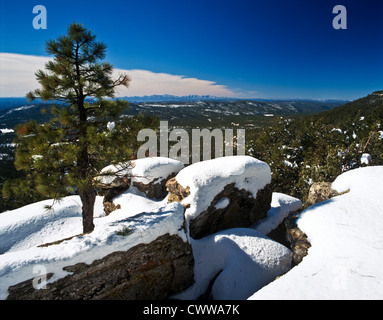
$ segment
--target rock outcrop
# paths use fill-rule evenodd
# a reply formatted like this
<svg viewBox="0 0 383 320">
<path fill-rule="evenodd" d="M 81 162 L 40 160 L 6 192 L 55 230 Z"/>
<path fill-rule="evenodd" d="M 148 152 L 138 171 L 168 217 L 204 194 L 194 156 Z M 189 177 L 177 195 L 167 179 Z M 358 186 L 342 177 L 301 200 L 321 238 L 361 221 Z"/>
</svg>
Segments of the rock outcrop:
<svg viewBox="0 0 383 320">
<path fill-rule="evenodd" d="M 168 181 L 166 185 L 169 194 L 168 198 L 170 202 L 175 201 L 181 202 L 184 206 L 186 219 L 188 223 L 188 230 L 191 238 L 198 239 L 222 230 L 240 227 L 249 227 L 265 217 L 270 207 L 272 196 L 270 169 L 267 164 L 251 157 L 239 156 L 235 157 L 225 157 L 193 164 L 183 170 L 174 178 Z"/>
<path fill-rule="evenodd" d="M 190 189 L 189 187 L 185 188 L 182 187 L 177 181 L 175 177 L 174 177 L 170 179 L 169 179 L 166 184 L 166 191 L 169 193 L 168 198 L 169 203 L 174 202 L 180 202 L 184 199 L 190 195 Z"/>
<path fill-rule="evenodd" d="M 166 197 L 168 193 L 166 187 L 166 185 L 167 181 L 174 177 L 178 172 L 177 170 L 177 172 L 173 172 L 168 175 L 165 177 L 157 177 L 147 184 L 140 182 L 133 181 L 132 184 L 134 186 L 139 190 L 144 193 L 148 198 L 153 199 L 162 199 Z"/>
<path fill-rule="evenodd" d="M 292 267 L 298 265 L 302 260 L 308 253 L 308 249 L 312 246 L 311 245 L 308 240 L 307 236 L 297 225 L 297 220 L 300 214 L 300 211 L 295 212 L 291 212 L 282 222 L 279 226 L 268 234 L 266 235 L 270 238 L 280 243 L 289 248 L 292 252 Z"/>
<path fill-rule="evenodd" d="M 131 186 L 135 187 L 146 195 L 149 199 L 162 199 L 166 197 L 167 193 L 165 185 L 167 181 L 176 175 L 184 166 L 180 161 L 167 158 L 157 157 L 159 158 L 147 158 L 134 160 L 128 163 L 123 163 L 119 165 L 112 165 L 104 168 L 101 172 L 101 176 L 97 178 L 99 190 L 97 195 L 104 196 L 104 210 L 107 215 L 121 207 L 113 203 L 113 198 L 128 190 Z"/>
<path fill-rule="evenodd" d="M 106 228 L 110 234 L 107 239 L 114 239 L 115 235 L 124 237 L 129 245 L 129 237 L 139 240 L 130 246 L 118 246 L 127 250 L 113 252 L 88 264 L 82 263 L 67 266 L 63 269 L 71 273 L 48 284 L 45 290 L 36 290 L 31 279 L 9 287 L 7 299 L 53 299 L 78 300 L 120 299 L 129 300 L 138 299 L 145 300 L 166 299 L 189 288 L 194 282 L 194 257 L 188 236 L 197 240 L 227 229 L 250 227 L 266 216 L 271 204 L 272 196 L 270 167 L 265 163 L 248 156 L 239 156 L 215 159 L 191 165 L 183 169 L 183 165 L 170 159 L 160 158 L 138 159 L 126 173 L 118 168 L 106 168 L 117 173 L 99 181 L 100 194 L 104 195 L 104 208 L 110 212 L 118 208 L 113 202 L 113 198 L 133 186 L 141 191 L 149 198 L 164 198 L 169 191 L 168 201 L 177 203 L 167 204 L 151 214 L 150 211 L 112 221 Z M 150 241 L 142 240 L 139 229 L 150 233 Z M 91 238 L 98 243 L 98 239 L 95 234 Z M 48 279 L 55 275 L 47 274 Z M 117 227 L 124 228 L 120 232 Z M 125 209 L 123 204 L 120 212 Z M 103 236 L 106 231 L 100 232 Z"/>
<path fill-rule="evenodd" d="M 328 200 L 333 197 L 339 195 L 336 191 L 332 189 L 331 184 L 330 182 L 315 182 L 310 188 L 308 197 L 306 205 L 309 206 L 314 205 L 314 204 Z"/>
<path fill-rule="evenodd" d="M 242 227 L 249 227 L 264 218 L 265 218 L 270 207 L 272 195 L 272 190 L 270 184 L 266 185 L 263 189 L 259 190 L 255 198 L 247 191 L 243 189 L 239 190 L 233 182 L 225 187 L 223 191 L 216 196 L 209 207 L 195 218 L 190 220 L 189 226 L 190 234 L 194 239 L 199 239 L 203 237 L 226 229 Z M 223 208 L 219 208 L 219 202 L 227 202 L 227 206 Z"/>
<path fill-rule="evenodd" d="M 270 208 L 272 194 L 272 190 L 270 184 L 258 191 L 256 198 L 253 198 L 251 194 L 244 189 L 240 190 L 236 188 L 234 182 L 225 187 L 223 191 L 216 196 L 208 208 L 195 218 L 190 220 L 189 227 L 190 234 L 195 240 L 222 230 L 239 227 L 249 227 L 266 216 L 267 212 Z M 167 182 L 167 190 L 169 191 L 168 202 L 180 202 L 191 194 L 188 188 L 184 188 L 173 178 Z M 224 203 L 225 207 L 221 208 L 220 204 Z M 186 209 L 190 205 L 185 205 Z"/>
<path fill-rule="evenodd" d="M 18 284 L 9 288 L 9 294 L 7 299 L 12 300 L 20 299 L 25 300 L 57 300 L 82 300 L 119 299 L 130 300 L 134 299 L 147 300 L 164 299 L 187 288 L 193 283 L 194 277 L 193 269 L 194 263 L 192 251 L 189 244 L 176 235 L 165 234 L 148 244 L 140 244 L 124 252 L 115 252 L 88 265 L 83 263 L 65 267 L 64 270 L 74 273 L 48 285 L 45 290 L 36 290 L 33 286 L 33 279 Z M 48 278 L 53 275 L 49 273 Z"/>
</svg>

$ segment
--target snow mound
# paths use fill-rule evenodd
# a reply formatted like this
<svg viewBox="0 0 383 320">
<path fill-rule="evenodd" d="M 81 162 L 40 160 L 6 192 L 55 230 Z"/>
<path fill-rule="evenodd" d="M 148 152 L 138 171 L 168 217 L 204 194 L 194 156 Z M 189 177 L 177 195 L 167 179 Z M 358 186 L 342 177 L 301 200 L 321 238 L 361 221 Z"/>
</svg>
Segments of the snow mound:
<svg viewBox="0 0 383 320">
<path fill-rule="evenodd" d="M 382 187 L 383 175 L 383 166 L 357 168 L 339 176 L 332 184 L 332 188 L 339 192 L 349 192 L 313 206 L 304 211 L 298 221 L 298 227 L 307 234 L 311 246 L 307 255 L 300 264 L 283 276 L 255 293 L 250 299 L 381 299 L 383 295 L 383 191 Z"/>
<path fill-rule="evenodd" d="M 248 298 L 251 294 L 276 278 L 276 277 L 289 270 L 291 262 L 291 251 L 282 245 L 266 237 L 260 233 L 252 229 L 246 228 L 236 228 L 223 231 L 217 233 L 198 240 L 191 240 L 195 261 L 195 284 L 185 291 L 174 297 L 178 299 L 197 299 L 200 295 L 205 293 L 208 288 L 210 281 L 216 276 L 211 292 L 213 299 L 224 300 L 238 300 Z"/>
<path fill-rule="evenodd" d="M 267 214 L 267 217 L 263 219 L 253 226 L 254 229 L 261 233 L 265 235 L 269 234 L 271 231 L 278 227 L 279 224 L 287 217 L 290 212 L 294 212 L 300 210 L 302 207 L 302 201 L 298 199 L 291 196 L 280 193 L 273 192 L 272 198 L 271 207 Z"/>
<path fill-rule="evenodd" d="M 173 159 L 162 157 L 149 157 L 147 158 L 139 159 L 131 161 L 131 166 L 127 167 L 127 164 L 111 165 L 106 167 L 101 170 L 101 174 L 109 173 L 112 175 L 106 176 L 101 176 L 98 178 L 100 183 L 107 184 L 111 184 L 116 177 L 122 177 L 128 175 L 132 177 L 132 182 L 137 182 L 145 184 L 149 184 L 156 179 L 155 183 L 160 183 L 163 179 L 167 178 L 170 174 L 178 172 L 185 167 L 182 162 Z"/>
<path fill-rule="evenodd" d="M 229 184 L 234 183 L 239 190 L 244 189 L 252 194 L 255 199 L 258 191 L 271 182 L 271 174 L 270 167 L 266 163 L 249 156 L 228 156 L 205 161 L 192 164 L 179 172 L 176 177 L 176 181 L 185 189 L 189 187 L 190 195 L 182 201 L 182 205 L 190 205 L 185 214 L 185 218 L 189 220 L 196 217 L 202 212 L 207 209 L 215 197 Z"/>
<path fill-rule="evenodd" d="M 55 202 L 51 200 L 40 201 L 11 211 L 7 211 L 0 214 L 0 255 L 9 252 L 27 249 L 47 242 L 51 242 L 59 239 L 62 233 L 63 238 L 73 236 L 82 232 L 81 200 L 78 196 L 71 196 L 63 198 L 61 202 Z M 94 216 L 97 217 L 103 214 L 102 198 L 97 196 L 96 200 Z M 52 210 L 48 211 L 44 207 L 54 204 Z"/>
</svg>

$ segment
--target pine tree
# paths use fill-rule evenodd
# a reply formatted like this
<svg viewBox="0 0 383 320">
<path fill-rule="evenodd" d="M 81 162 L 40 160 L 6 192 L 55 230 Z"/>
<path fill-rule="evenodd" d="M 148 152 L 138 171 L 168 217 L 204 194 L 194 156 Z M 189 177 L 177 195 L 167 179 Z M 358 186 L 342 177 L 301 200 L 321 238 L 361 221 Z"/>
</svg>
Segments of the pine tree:
<svg viewBox="0 0 383 320">
<path fill-rule="evenodd" d="M 126 101 L 110 99 L 114 97 L 116 86 L 129 86 L 130 78 L 124 73 L 116 79 L 112 79 L 113 68 L 110 64 L 102 61 L 105 57 L 106 47 L 104 43 L 96 41 L 96 36 L 80 24 L 74 23 L 69 26 L 67 35 L 46 42 L 46 52 L 55 57 L 45 65 L 46 71 L 38 70 L 35 75 L 42 88 L 26 94 L 29 101 L 39 98 L 45 101 L 62 102 L 59 106 L 52 108 L 52 117 L 49 122 L 39 125 L 34 121 L 17 126 L 16 169 L 25 171 L 29 190 L 34 189 L 37 194 L 58 199 L 72 191 L 77 193 L 80 197 L 82 204 L 83 233 L 91 232 L 94 228 L 93 215 L 97 186 L 97 176 L 102 168 L 112 163 L 127 162 L 133 157 L 134 133 L 149 119 L 137 118 L 120 118 L 121 113 L 127 105 Z"/>
</svg>

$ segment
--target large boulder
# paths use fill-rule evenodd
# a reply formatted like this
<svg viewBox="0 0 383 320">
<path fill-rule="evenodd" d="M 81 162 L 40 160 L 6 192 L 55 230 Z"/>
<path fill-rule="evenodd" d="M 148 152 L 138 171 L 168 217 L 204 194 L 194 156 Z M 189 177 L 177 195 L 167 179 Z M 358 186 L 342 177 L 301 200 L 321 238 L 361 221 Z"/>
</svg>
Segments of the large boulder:
<svg viewBox="0 0 383 320">
<path fill-rule="evenodd" d="M 167 182 L 168 197 L 169 201 L 178 201 L 182 203 L 185 209 L 185 218 L 190 236 L 195 239 L 199 239 L 203 237 L 225 229 L 250 226 L 266 216 L 270 206 L 272 196 L 270 167 L 265 163 L 249 156 L 233 156 L 210 160 L 193 164 L 180 171 L 175 178 Z"/>
<path fill-rule="evenodd" d="M 166 204 L 162 202 L 158 208 L 132 215 L 126 210 L 121 210 L 115 215 L 99 217 L 94 232 L 74 236 L 23 249 L 22 253 L 10 251 L 0 255 L 0 296 L 9 299 L 79 299 L 83 300 L 102 299 L 165 299 L 189 287 L 194 282 L 194 260 L 192 248 L 184 228 L 184 209 L 179 203 Z M 46 288 L 39 288 L 39 280 Z M 37 266 L 39 273 L 37 277 L 34 270 Z M 47 285 L 44 278 L 50 279 Z"/>
<path fill-rule="evenodd" d="M 50 284 L 44 290 L 36 290 L 33 286 L 33 278 L 8 288 L 9 294 L 7 299 L 12 300 L 20 299 L 25 300 L 47 299 L 52 300 L 80 300 L 120 299 L 129 300 L 137 299 L 144 300 L 164 299 L 187 288 L 194 282 L 193 271 L 194 261 L 190 245 L 178 236 L 166 234 L 147 244 L 139 244 L 126 251 L 114 252 L 101 259 L 99 259 L 88 265 L 83 263 L 65 267 L 64 270 L 73 273 Z"/>
<path fill-rule="evenodd" d="M 147 197 L 153 199 L 162 199 L 166 197 L 167 193 L 165 185 L 168 180 L 175 176 L 178 172 L 184 168 L 184 164 L 177 160 L 161 157 L 154 157 L 152 158 L 147 158 L 135 160 L 134 165 L 135 165 L 132 171 L 132 185 L 134 186 L 142 192 L 144 192 Z"/>
<path fill-rule="evenodd" d="M 111 212 L 121 208 L 113 203 L 113 198 L 121 194 L 133 186 L 145 194 L 148 198 L 155 199 L 162 199 L 166 197 L 167 193 L 165 185 L 167 181 L 176 175 L 184 166 L 182 162 L 168 158 L 160 157 L 149 157 L 147 158 L 133 160 L 127 163 L 122 163 L 118 165 L 111 165 L 102 169 L 98 178 L 97 176 L 99 189 L 98 194 L 104 197 L 104 210 L 107 215 Z"/>
</svg>

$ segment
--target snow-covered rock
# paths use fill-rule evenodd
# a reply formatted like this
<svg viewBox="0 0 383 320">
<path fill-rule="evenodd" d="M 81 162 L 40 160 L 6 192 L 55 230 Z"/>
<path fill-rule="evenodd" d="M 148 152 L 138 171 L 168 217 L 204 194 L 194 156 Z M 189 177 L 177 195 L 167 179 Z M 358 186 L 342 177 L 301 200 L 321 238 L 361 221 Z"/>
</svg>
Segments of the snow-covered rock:
<svg viewBox="0 0 383 320">
<path fill-rule="evenodd" d="M 181 293 L 174 298 L 181 299 L 196 299 L 206 292 L 212 279 L 216 278 L 211 289 L 211 298 L 221 300 L 246 299 L 254 292 L 273 280 L 278 276 L 290 269 L 291 259 L 291 251 L 282 245 L 268 238 L 255 230 L 248 228 L 236 228 L 222 231 L 198 240 L 191 239 L 194 254 L 195 264 L 195 284 L 184 292 Z"/>
<path fill-rule="evenodd" d="M 282 222 L 291 212 L 295 212 L 302 209 L 302 201 L 294 197 L 280 193 L 273 192 L 272 196 L 271 209 L 267 212 L 267 216 L 251 227 L 264 235 L 268 235 L 272 231 L 278 227 Z"/>
<path fill-rule="evenodd" d="M 54 204 L 52 211 L 47 212 L 44 206 L 52 204 L 51 200 L 39 202 L 11 211 L 0 214 L 0 300 L 8 296 L 8 287 L 23 283 L 13 288 L 11 297 L 17 297 L 24 286 L 23 281 L 29 280 L 26 288 L 32 288 L 34 277 L 44 274 L 36 272 L 36 268 L 53 275 L 48 281 L 48 288 L 60 288 L 63 282 L 75 288 L 79 277 L 85 292 L 84 298 L 107 297 L 109 293 L 104 291 L 103 274 L 113 283 L 125 283 L 124 272 L 132 272 L 124 267 L 115 272 L 101 268 L 102 264 L 132 265 L 139 274 L 149 268 L 157 275 L 150 280 L 163 286 L 165 282 L 180 289 L 182 284 L 162 280 L 166 270 L 177 273 L 181 282 L 183 272 L 186 283 L 190 283 L 190 263 L 190 256 L 179 260 L 185 250 L 193 253 L 195 262 L 194 266 L 195 284 L 175 297 L 182 299 L 194 299 L 205 293 L 212 282 L 211 293 L 214 299 L 245 299 L 278 276 L 289 270 L 291 261 L 291 250 L 265 236 L 281 222 L 289 212 L 301 207 L 301 202 L 297 199 L 278 193 L 271 194 L 267 204 L 269 209 L 260 221 L 247 227 L 222 230 L 196 240 L 185 232 L 185 207 L 191 222 L 194 216 L 198 217 L 210 207 L 220 213 L 234 208 L 233 203 L 243 206 L 240 195 L 246 195 L 247 201 L 261 200 L 260 193 L 267 189 L 271 180 L 270 170 L 267 164 L 250 157 L 237 157 L 202 162 L 192 170 L 192 165 L 179 172 L 180 181 L 188 192 L 184 196 L 181 203 L 168 203 L 168 199 L 153 200 L 133 185 L 112 200 L 121 207 L 106 217 L 103 213 L 103 197 L 97 196 L 95 211 L 95 230 L 88 234 L 82 234 L 81 211 L 81 202 L 78 196 L 65 197 L 61 202 Z M 138 169 L 142 162 L 143 173 L 156 172 L 157 176 L 146 178 L 151 182 L 167 170 L 160 168 L 160 163 L 168 163 L 169 167 L 181 167 L 170 160 L 158 159 L 139 161 Z M 168 246 L 174 241 L 184 243 L 180 256 L 172 254 L 178 262 L 168 264 L 168 258 L 157 263 L 152 260 L 156 250 L 159 254 L 173 252 Z M 134 261 L 125 264 L 125 253 L 129 251 L 135 253 Z M 87 287 L 87 273 L 84 269 L 92 273 L 92 285 Z M 44 294 L 40 292 L 35 298 L 44 298 Z M 72 297 L 69 290 L 64 297 Z M 59 290 L 53 289 L 60 299 Z M 155 297 L 156 293 L 151 296 L 141 296 L 145 298 Z M 178 290 L 169 289 L 168 294 Z M 236 188 L 237 195 L 231 193 Z M 151 248 L 150 255 L 146 248 Z M 160 298 L 167 296 L 161 293 Z"/>
<path fill-rule="evenodd" d="M 104 299 L 135 300 L 151 300 L 166 299 L 171 295 L 187 288 L 193 283 L 193 269 L 194 261 L 189 243 L 184 242 L 181 238 L 175 235 L 163 234 L 150 243 L 143 243 L 135 246 L 126 251 L 116 251 L 90 264 L 79 263 L 75 265 L 66 266 L 64 270 L 72 273 L 52 283 L 39 290 L 34 290 L 33 280 L 20 283 L 8 289 L 9 293 L 7 299 L 14 300 L 53 300 L 100 300 Z"/>
<path fill-rule="evenodd" d="M 383 193 L 382 185 L 383 177 L 383 166 L 377 166 L 351 170 L 339 176 L 332 184 L 332 188 L 341 193 L 350 190 L 346 193 L 310 207 L 303 212 L 298 222 L 299 228 L 305 232 L 311 245 L 307 255 L 300 264 L 292 269 L 286 274 L 255 293 L 250 299 L 381 299 L 383 295 Z"/>
<path fill-rule="evenodd" d="M 183 162 L 163 157 L 151 157 L 148 158 L 133 160 L 127 163 L 122 163 L 118 165 L 111 165 L 106 167 L 101 170 L 100 175 L 96 178 L 98 186 L 98 194 L 104 197 L 104 212 L 107 215 L 116 210 L 121 208 L 121 205 L 114 203 L 113 199 L 121 194 L 133 186 L 145 194 L 148 198 L 162 199 L 166 197 L 167 193 L 165 185 L 167 181 L 178 173 L 184 166 Z"/>
<path fill-rule="evenodd" d="M 272 192 L 270 185 L 271 179 L 271 173 L 270 168 L 266 163 L 249 156 L 224 157 L 192 164 L 179 172 L 173 180 L 168 182 L 167 187 L 170 192 L 169 199 L 173 201 L 180 201 L 185 208 L 185 216 L 187 227 L 191 237 L 198 239 L 221 230 L 238 227 L 248 227 L 265 217 L 270 207 Z"/>
<path fill-rule="evenodd" d="M 228 184 L 233 183 L 239 190 L 243 189 L 249 192 L 255 198 L 258 191 L 271 182 L 271 174 L 270 167 L 266 163 L 249 156 L 231 156 L 227 157 L 223 157 L 192 164 L 178 173 L 176 177 L 177 182 L 184 188 L 190 187 L 190 196 L 183 200 L 184 205 L 191 205 L 186 214 L 186 218 L 189 219 L 196 217 L 208 207 L 212 202 L 216 195 L 220 193 Z"/>
<path fill-rule="evenodd" d="M 165 185 L 167 180 L 168 180 L 177 174 L 184 166 L 182 162 L 168 158 L 160 157 L 149 157 L 147 158 L 133 160 L 128 163 L 108 166 L 101 170 L 101 175 L 97 178 L 100 189 L 99 194 L 106 197 L 106 201 L 111 202 L 113 198 L 126 190 L 132 185 L 136 187 L 150 198 L 163 199 L 167 194 Z"/>
<path fill-rule="evenodd" d="M 81 203 L 78 196 L 65 197 L 62 202 L 55 204 L 52 212 L 45 212 L 44 205 L 53 204 L 51 200 L 36 203 L 0 215 L 0 232 L 3 246 L 0 258 L 0 299 L 6 299 L 8 287 L 40 275 L 35 268 L 54 274 L 47 284 L 59 281 L 70 274 L 82 266 L 67 268 L 78 263 L 92 264 L 97 259 L 102 259 L 113 252 L 130 250 L 136 244 L 149 244 L 163 234 L 172 234 L 181 238 L 183 231 L 179 229 L 183 221 L 183 207 L 178 203 L 167 204 L 167 199 L 156 201 L 148 198 L 133 186 L 115 199 L 116 203 L 121 204 L 122 208 L 105 217 L 102 212 L 102 197 L 97 197 L 95 212 L 95 229 L 91 234 L 81 235 Z M 215 298 L 245 298 L 287 268 L 290 255 L 289 250 L 267 238 L 257 231 L 250 228 L 227 230 L 191 243 L 194 255 L 200 263 L 195 263 L 194 272 L 199 274 L 195 278 L 196 284 L 190 289 L 190 293 L 178 297 L 183 298 L 199 295 L 205 291 L 206 287 L 216 274 L 218 269 L 223 270 L 213 286 L 213 294 Z M 285 195 L 275 193 L 269 214 L 260 225 L 270 225 L 265 230 L 275 225 L 275 221 L 280 221 L 301 201 Z M 42 247 L 37 247 L 41 244 L 53 242 L 62 239 L 67 239 L 58 244 Z M 75 276 L 68 279 L 69 283 L 79 278 L 77 271 Z M 174 269 L 186 271 L 183 263 Z M 125 230 L 132 230 L 124 236 L 118 236 Z M 13 291 L 13 297 L 17 296 L 17 291 Z M 113 254 L 119 259 L 123 256 Z M 245 290 L 241 294 L 242 286 Z"/>
<path fill-rule="evenodd" d="M 106 167 L 101 170 L 101 174 L 106 174 L 106 175 L 98 177 L 99 182 L 103 184 L 112 184 L 115 179 L 125 177 L 129 177 L 132 182 L 136 182 L 146 184 L 153 182 L 158 183 L 165 179 L 172 173 L 179 172 L 185 165 L 181 162 L 173 159 L 162 157 L 150 157 L 146 158 L 133 160 L 128 164 L 112 165 Z"/>
<path fill-rule="evenodd" d="M 145 197 L 139 191 L 132 189 L 124 194 L 131 199 L 131 207 L 118 210 L 107 216 L 103 215 L 102 197 L 97 197 L 95 211 L 95 230 L 88 234 L 82 234 L 81 211 L 81 202 L 78 196 L 65 197 L 61 202 L 55 203 L 52 210 L 47 212 L 44 206 L 52 204 L 52 200 L 43 201 L 0 214 L 0 237 L 1 241 L 0 264 L 0 299 L 6 298 L 8 287 L 30 279 L 36 277 L 35 267 L 42 268 L 48 273 L 53 273 L 53 277 L 48 282 L 54 282 L 71 274 L 62 268 L 80 263 L 89 264 L 110 254 L 117 251 L 126 251 L 140 244 L 148 244 L 164 234 L 176 235 L 186 243 L 188 238 L 182 229 L 184 221 L 182 204 L 177 203 L 167 204 L 167 201 L 154 201 Z M 143 201 L 148 205 L 140 207 L 134 203 L 142 203 Z"/>
</svg>

